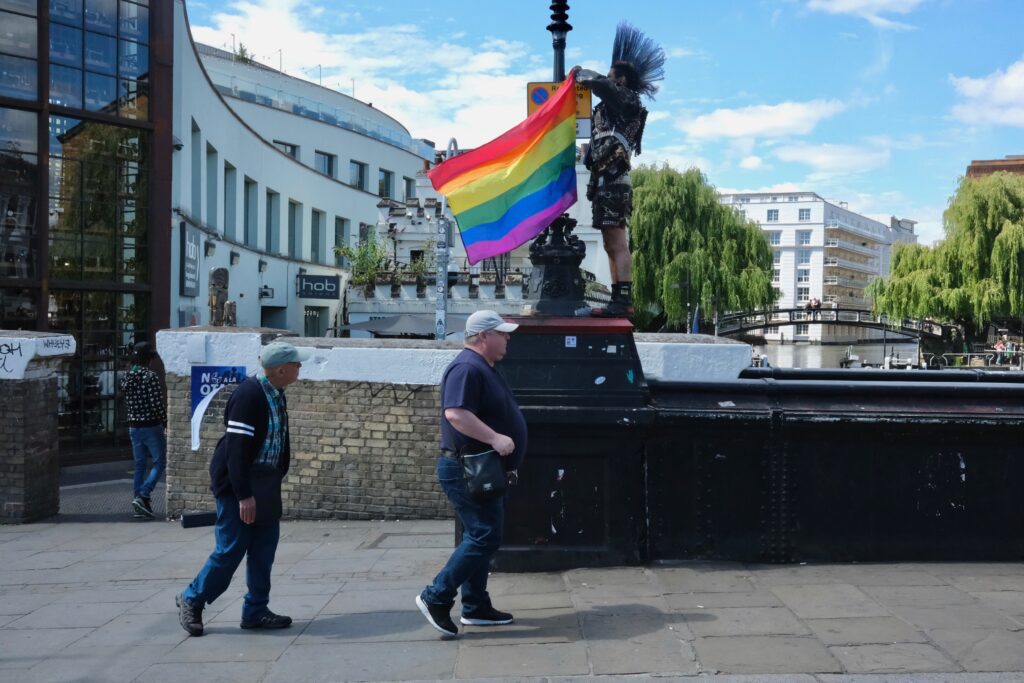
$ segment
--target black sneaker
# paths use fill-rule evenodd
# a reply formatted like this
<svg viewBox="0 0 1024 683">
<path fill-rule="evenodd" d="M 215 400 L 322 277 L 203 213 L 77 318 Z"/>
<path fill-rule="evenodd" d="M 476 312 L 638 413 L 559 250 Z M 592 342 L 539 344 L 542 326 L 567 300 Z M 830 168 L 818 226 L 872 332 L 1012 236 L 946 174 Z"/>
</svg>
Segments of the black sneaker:
<svg viewBox="0 0 1024 683">
<path fill-rule="evenodd" d="M 149 498 L 137 496 L 133 499 L 132 506 L 136 516 L 151 518 L 155 518 L 155 514 L 152 508 L 151 503 Z"/>
<path fill-rule="evenodd" d="M 268 610 L 268 611 L 260 615 L 249 620 L 242 620 L 240 624 L 240 628 L 245 629 L 281 629 L 289 627 L 293 623 L 292 617 L 276 614 Z"/>
<path fill-rule="evenodd" d="M 175 603 L 178 607 L 179 611 L 179 621 L 182 627 L 188 632 L 190 636 L 202 636 L 204 631 L 202 620 L 203 607 L 184 597 L 183 594 L 178 594 L 175 598 Z"/>
<path fill-rule="evenodd" d="M 496 609 L 492 606 L 485 609 L 479 610 L 471 614 L 463 614 L 460 620 L 462 624 L 467 625 L 485 626 L 494 625 L 503 625 L 513 623 L 513 615 Z"/>
<path fill-rule="evenodd" d="M 423 601 L 421 595 L 416 595 L 415 602 L 417 606 L 432 627 L 449 637 L 455 637 L 458 633 L 458 628 L 452 620 L 450 614 L 451 606 L 445 606 L 427 603 Z"/>
</svg>

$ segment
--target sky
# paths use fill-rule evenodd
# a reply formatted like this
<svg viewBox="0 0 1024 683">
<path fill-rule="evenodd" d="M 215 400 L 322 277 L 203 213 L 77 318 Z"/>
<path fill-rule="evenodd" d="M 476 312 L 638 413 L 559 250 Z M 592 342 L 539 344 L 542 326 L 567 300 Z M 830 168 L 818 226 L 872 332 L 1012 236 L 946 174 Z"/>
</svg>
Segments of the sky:
<svg viewBox="0 0 1024 683">
<path fill-rule="evenodd" d="M 607 72 L 616 23 L 627 19 L 663 46 L 668 58 L 660 93 L 646 104 L 650 112 L 639 163 L 699 169 L 720 192 L 812 191 L 886 223 L 891 215 L 916 220 L 920 243 L 931 244 L 943 238 L 942 215 L 970 161 L 1024 153 L 1024 0 L 643 0 L 639 2 L 571 0 L 565 63 Z M 395 117 L 417 138 L 427 138 L 443 149 L 453 136 L 461 149 L 478 146 L 517 124 L 526 116 L 526 83 L 553 79 L 549 0 L 384 0 L 362 4 L 335 0 L 187 0 L 194 40 L 223 48 L 242 42 L 262 63 L 356 97 Z"/>
</svg>

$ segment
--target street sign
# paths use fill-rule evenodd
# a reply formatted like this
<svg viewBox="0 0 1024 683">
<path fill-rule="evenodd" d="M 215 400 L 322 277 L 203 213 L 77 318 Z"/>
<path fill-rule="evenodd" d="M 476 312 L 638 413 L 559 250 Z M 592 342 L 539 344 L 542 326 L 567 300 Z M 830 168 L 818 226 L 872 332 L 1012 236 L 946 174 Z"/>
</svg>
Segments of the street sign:
<svg viewBox="0 0 1024 683">
<path fill-rule="evenodd" d="M 592 104 L 592 94 L 589 88 L 576 83 L 577 109 L 576 138 L 586 138 L 590 136 L 591 130 Z M 527 116 L 533 113 L 544 104 L 562 84 L 557 82 L 529 82 L 527 86 Z"/>
</svg>

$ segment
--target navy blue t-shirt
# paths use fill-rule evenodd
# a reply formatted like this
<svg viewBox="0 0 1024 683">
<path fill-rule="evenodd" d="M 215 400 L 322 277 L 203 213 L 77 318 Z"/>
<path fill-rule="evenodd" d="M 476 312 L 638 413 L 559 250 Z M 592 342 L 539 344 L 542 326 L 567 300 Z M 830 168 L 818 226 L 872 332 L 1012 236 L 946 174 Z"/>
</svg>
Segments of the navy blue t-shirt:
<svg viewBox="0 0 1024 683">
<path fill-rule="evenodd" d="M 490 448 L 455 430 L 444 415 L 444 410 L 450 408 L 462 408 L 470 411 L 495 432 L 509 436 L 515 444 L 515 449 L 507 462 L 508 469 L 518 469 L 526 452 L 527 440 L 527 429 L 525 420 L 511 390 L 501 375 L 479 354 L 469 349 L 464 349 L 447 368 L 441 386 L 441 447 L 455 452 L 465 448 L 468 452 L 478 452 Z"/>
</svg>

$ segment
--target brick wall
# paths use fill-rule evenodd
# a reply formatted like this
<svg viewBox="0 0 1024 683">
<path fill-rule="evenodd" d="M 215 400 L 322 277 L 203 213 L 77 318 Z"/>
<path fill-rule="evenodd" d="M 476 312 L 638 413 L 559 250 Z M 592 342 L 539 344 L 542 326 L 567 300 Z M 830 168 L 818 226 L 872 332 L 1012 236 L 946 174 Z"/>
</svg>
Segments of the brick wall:
<svg viewBox="0 0 1024 683">
<path fill-rule="evenodd" d="M 59 470 L 57 430 L 57 381 L 54 375 L 57 360 L 32 360 L 28 366 L 24 380 L 6 380 L 2 384 L 4 406 L 0 426 L 0 523 L 23 523 L 45 518 L 57 514 L 59 507 Z"/>
<path fill-rule="evenodd" d="M 295 519 L 355 519 L 446 518 L 451 515 L 447 502 L 436 481 L 435 470 L 438 447 L 439 394 L 437 386 L 343 381 L 299 381 L 287 388 L 290 422 L 292 457 L 290 472 L 283 485 L 285 517 Z M 199 451 L 190 450 L 190 378 L 168 374 L 169 417 L 167 488 L 168 513 L 175 516 L 185 511 L 214 509 L 207 468 L 218 438 L 223 434 L 223 411 L 232 388 L 223 388 L 211 402 L 204 418 Z"/>
</svg>

